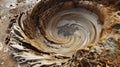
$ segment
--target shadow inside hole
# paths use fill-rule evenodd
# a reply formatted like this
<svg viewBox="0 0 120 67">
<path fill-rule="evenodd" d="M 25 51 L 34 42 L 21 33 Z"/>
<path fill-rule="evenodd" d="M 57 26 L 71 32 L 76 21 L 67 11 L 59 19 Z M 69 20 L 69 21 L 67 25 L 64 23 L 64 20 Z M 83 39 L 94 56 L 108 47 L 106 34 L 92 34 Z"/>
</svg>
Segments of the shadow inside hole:
<svg viewBox="0 0 120 67">
<path fill-rule="evenodd" d="M 120 24 L 115 24 L 112 28 L 116 30 L 119 30 L 120 28 Z"/>
<path fill-rule="evenodd" d="M 120 16 L 120 12 L 118 12 L 117 15 Z"/>
</svg>

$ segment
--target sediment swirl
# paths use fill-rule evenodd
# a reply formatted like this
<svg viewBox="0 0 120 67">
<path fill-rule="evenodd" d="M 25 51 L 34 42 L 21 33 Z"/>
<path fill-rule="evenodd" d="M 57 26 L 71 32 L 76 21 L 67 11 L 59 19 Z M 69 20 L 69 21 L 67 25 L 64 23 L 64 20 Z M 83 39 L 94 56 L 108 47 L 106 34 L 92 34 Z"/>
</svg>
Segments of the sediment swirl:
<svg viewBox="0 0 120 67">
<path fill-rule="evenodd" d="M 102 58 L 108 53 L 102 54 L 108 49 L 102 49 L 107 46 L 108 47 L 116 54 L 115 51 L 118 51 L 117 47 L 116 46 L 118 46 L 114 40 L 114 39 L 108 37 L 103 43 L 100 43 L 101 41 L 104 25 L 106 21 L 106 20 L 110 14 L 106 13 L 109 8 L 104 5 L 99 3 L 95 1 L 89 1 L 69 0 L 42 0 L 33 8 L 32 12 L 29 11 L 25 13 L 21 13 L 17 19 L 14 19 L 14 23 L 7 28 L 10 28 L 11 30 L 9 34 L 9 35 L 6 39 L 6 44 L 8 44 L 12 53 L 12 55 L 22 67 L 30 66 L 31 67 L 57 67 L 95 67 L 102 66 L 100 67 L 108 66 L 112 67 L 116 66 L 113 64 L 107 63 L 111 61 L 109 59 L 105 59 L 106 57 Z M 105 44 L 109 41 L 113 41 L 113 42 L 115 46 L 110 47 L 110 44 Z M 110 56 L 111 58 L 112 54 L 110 51 Z M 115 47 L 116 49 L 111 48 Z M 11 23 L 13 22 L 12 20 Z"/>
</svg>

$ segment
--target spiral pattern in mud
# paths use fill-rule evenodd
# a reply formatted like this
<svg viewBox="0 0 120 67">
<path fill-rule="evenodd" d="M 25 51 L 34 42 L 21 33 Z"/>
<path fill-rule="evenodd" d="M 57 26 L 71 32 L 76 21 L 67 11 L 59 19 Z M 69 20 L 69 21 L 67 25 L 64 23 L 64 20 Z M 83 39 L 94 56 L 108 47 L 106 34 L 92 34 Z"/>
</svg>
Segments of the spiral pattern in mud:
<svg viewBox="0 0 120 67">
<path fill-rule="evenodd" d="M 11 24 L 9 25 L 10 31 L 9 35 L 6 39 L 6 44 L 8 44 L 12 53 L 11 52 L 12 55 L 22 67 L 30 66 L 31 67 L 82 67 L 97 67 L 99 66 L 104 67 L 108 66 L 113 67 L 115 66 L 113 62 L 110 62 L 115 60 L 119 50 L 118 48 L 119 46 L 117 42 L 111 37 L 107 35 L 112 33 L 105 33 L 104 31 L 109 29 L 110 28 L 104 25 L 108 23 L 107 19 L 110 18 L 111 14 L 115 12 L 112 10 L 114 12 L 109 12 L 111 7 L 106 7 L 105 5 L 101 4 L 96 1 L 89 1 L 69 0 L 42 0 L 33 8 L 32 13 L 30 10 L 26 13 L 21 13 L 17 19 L 15 19 L 11 20 Z M 104 37 L 103 35 L 104 34 L 108 37 Z M 111 59 L 112 56 L 112 61 Z"/>
</svg>

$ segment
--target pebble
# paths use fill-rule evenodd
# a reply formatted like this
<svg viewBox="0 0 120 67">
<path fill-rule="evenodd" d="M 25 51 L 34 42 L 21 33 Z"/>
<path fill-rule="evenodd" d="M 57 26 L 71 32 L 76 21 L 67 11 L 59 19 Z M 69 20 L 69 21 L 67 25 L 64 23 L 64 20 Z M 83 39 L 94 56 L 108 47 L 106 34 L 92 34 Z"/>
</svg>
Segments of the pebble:
<svg viewBox="0 0 120 67">
<path fill-rule="evenodd" d="M 3 47 L 1 41 L 0 44 L 0 49 L 1 51 Z"/>
</svg>

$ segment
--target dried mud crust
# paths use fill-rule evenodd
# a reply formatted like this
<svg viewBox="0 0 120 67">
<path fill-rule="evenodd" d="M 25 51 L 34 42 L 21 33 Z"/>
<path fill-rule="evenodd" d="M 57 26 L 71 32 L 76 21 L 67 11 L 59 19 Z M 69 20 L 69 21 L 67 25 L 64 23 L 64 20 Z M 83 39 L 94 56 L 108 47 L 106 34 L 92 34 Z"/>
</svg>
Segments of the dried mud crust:
<svg viewBox="0 0 120 67">
<path fill-rule="evenodd" d="M 11 21 L 8 27 L 8 36 L 5 41 L 5 42 L 9 47 L 10 45 L 10 51 L 13 51 L 13 53 L 11 53 L 14 59 L 22 66 L 33 66 L 33 67 L 38 65 L 39 66 L 54 67 L 52 66 L 67 67 L 81 67 L 79 66 L 88 67 L 98 67 L 96 66 L 104 67 L 108 67 L 106 66 L 113 67 L 119 67 L 120 65 L 120 42 L 120 19 L 119 12 L 120 6 L 119 8 L 120 1 L 116 1 L 108 0 L 104 1 L 104 0 L 99 1 L 95 0 L 90 1 L 84 0 L 86 1 L 74 0 L 65 0 L 67 1 L 61 0 L 54 0 L 48 1 L 50 0 L 45 0 L 40 2 L 33 8 L 32 12 L 30 11 L 31 14 L 24 12 L 21 13 L 13 19 L 11 19 Z M 38 46 L 39 44 L 39 42 L 37 42 L 36 30 L 37 25 L 39 24 L 42 26 L 38 26 L 38 28 L 40 27 L 41 36 L 42 35 L 46 36 L 44 30 L 46 30 L 46 26 L 45 26 L 49 20 L 49 18 L 53 16 L 50 16 L 56 12 L 47 12 L 46 10 L 52 7 L 57 5 L 58 4 L 60 5 L 51 10 L 51 9 L 49 10 L 54 11 L 61 10 L 70 7 L 74 8 L 78 7 L 82 7 L 94 12 L 95 13 L 99 16 L 99 20 L 98 18 L 99 23 L 103 25 L 103 27 L 100 38 L 97 44 L 90 44 L 86 47 L 82 49 L 77 50 L 71 58 L 70 57 L 58 55 L 54 53 L 46 52 L 40 47 Z M 65 8 L 59 9 L 62 7 L 61 4 L 65 5 Z M 32 59 L 29 59 L 29 56 L 33 56 Z M 51 63 L 47 63 L 41 60 L 44 60 Z M 42 22 L 38 21 L 39 19 L 43 20 Z M 51 41 L 49 41 L 52 43 L 55 43 Z M 35 40 L 36 38 L 36 41 L 33 40 Z M 20 47 L 22 48 L 17 48 Z"/>
<path fill-rule="evenodd" d="M 17 0 L 0 0 L 0 67 L 18 67 L 18 65 L 16 61 L 12 59 L 10 52 L 12 51 L 9 51 L 8 46 L 9 45 L 6 45 L 4 40 L 6 39 L 7 34 L 5 34 L 9 32 L 7 29 L 9 25 L 11 20 L 16 17 L 17 17 L 18 14 L 19 16 L 19 13 L 24 12 L 25 9 L 28 9 L 33 8 L 31 7 L 35 5 L 33 4 L 39 2 L 37 0 L 33 0 L 33 3 L 32 1 L 31 3 L 32 0 L 18 0 L 18 3 Z"/>
</svg>

